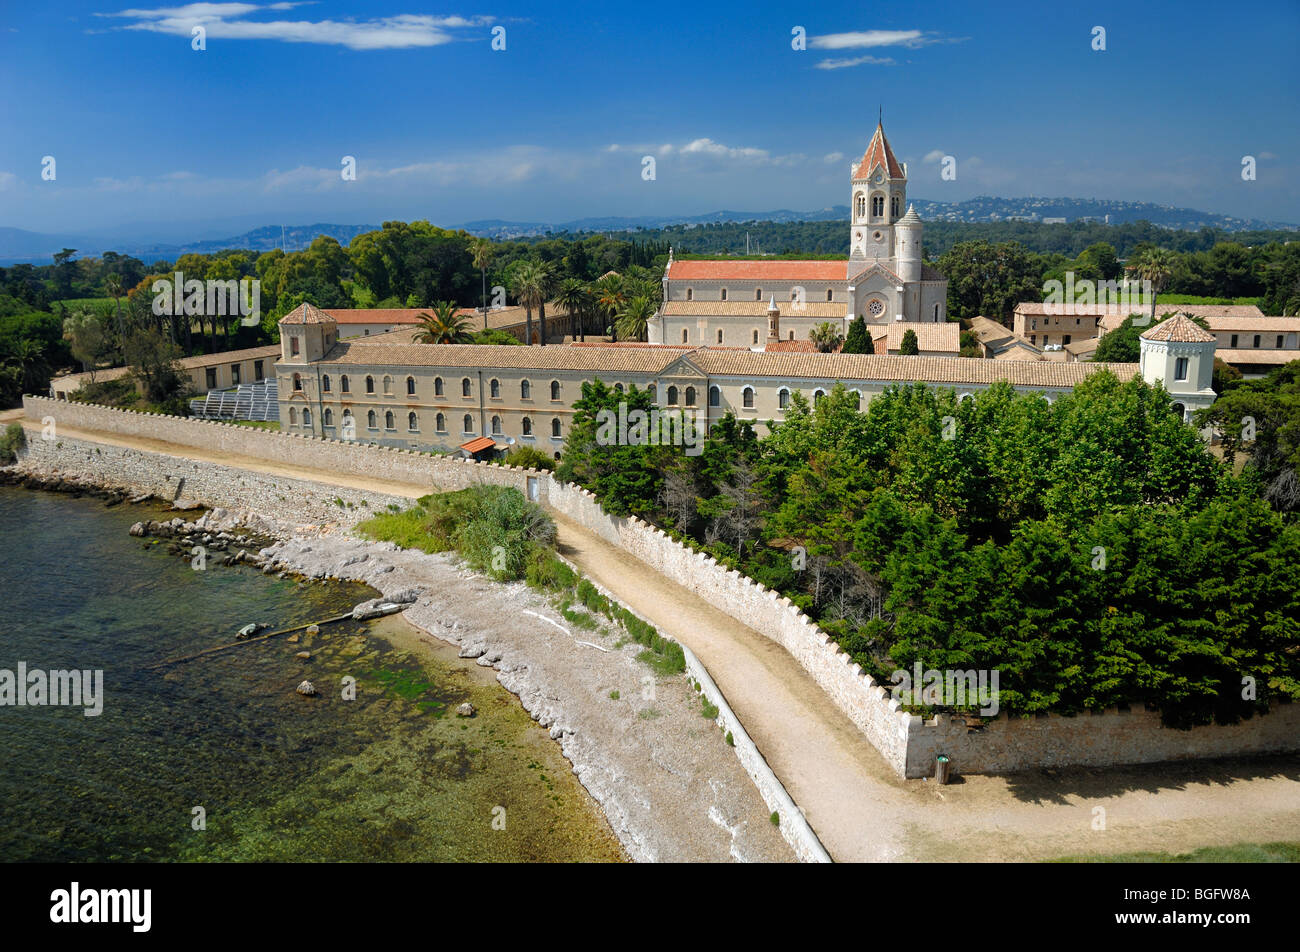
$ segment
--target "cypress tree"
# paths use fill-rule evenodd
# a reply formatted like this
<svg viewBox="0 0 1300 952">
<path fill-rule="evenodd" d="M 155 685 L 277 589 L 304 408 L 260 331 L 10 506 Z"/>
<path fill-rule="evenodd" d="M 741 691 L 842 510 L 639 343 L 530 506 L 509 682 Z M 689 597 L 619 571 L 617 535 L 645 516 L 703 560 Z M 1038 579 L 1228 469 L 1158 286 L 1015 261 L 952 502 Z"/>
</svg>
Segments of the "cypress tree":
<svg viewBox="0 0 1300 952">
<path fill-rule="evenodd" d="M 904 333 L 898 352 L 902 355 L 917 355 L 919 351 L 918 341 L 916 332 L 910 329 Z"/>
<path fill-rule="evenodd" d="M 874 352 L 872 340 L 867 330 L 863 316 L 859 315 L 851 322 L 842 353 L 869 354 Z"/>
</svg>

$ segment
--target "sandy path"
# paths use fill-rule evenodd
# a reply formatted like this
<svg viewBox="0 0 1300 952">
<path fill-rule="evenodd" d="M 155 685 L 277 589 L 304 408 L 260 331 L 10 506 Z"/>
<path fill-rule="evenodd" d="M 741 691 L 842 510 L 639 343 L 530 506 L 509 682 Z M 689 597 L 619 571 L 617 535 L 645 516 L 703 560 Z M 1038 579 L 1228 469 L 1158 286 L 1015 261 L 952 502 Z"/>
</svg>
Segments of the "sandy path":
<svg viewBox="0 0 1300 952">
<path fill-rule="evenodd" d="M 595 580 L 696 652 L 832 856 L 838 860 L 1033 860 L 1066 855 L 1144 850 L 1180 852 L 1208 845 L 1300 839 L 1300 757 L 1171 764 L 1101 770 L 1035 771 L 1009 777 L 966 777 L 949 786 L 898 779 L 868 742 L 783 649 L 606 542 L 552 512 L 559 526 L 562 551 Z M 162 441 L 61 427 L 61 435 L 321 482 L 415 498 L 431 487 L 265 462 L 251 457 L 184 447 Z M 39 437 L 40 421 L 22 419 L 32 437 Z"/>
</svg>

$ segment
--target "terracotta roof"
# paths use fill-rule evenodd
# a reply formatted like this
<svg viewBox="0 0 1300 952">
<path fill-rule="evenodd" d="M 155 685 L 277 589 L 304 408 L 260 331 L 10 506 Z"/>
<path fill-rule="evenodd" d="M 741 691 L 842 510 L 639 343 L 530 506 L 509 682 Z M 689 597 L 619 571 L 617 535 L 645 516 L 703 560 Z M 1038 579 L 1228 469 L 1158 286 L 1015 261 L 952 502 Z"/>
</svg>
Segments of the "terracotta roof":
<svg viewBox="0 0 1300 952">
<path fill-rule="evenodd" d="M 711 376 L 774 377 L 802 377 L 830 380 L 888 382 L 922 382 L 947 385 L 970 384 L 986 385 L 1005 380 L 1016 386 L 1071 388 L 1093 373 L 1107 369 L 1126 380 L 1139 373 L 1139 363 L 1051 363 L 1040 361 L 996 361 L 942 357 L 842 354 L 791 354 L 735 351 L 729 352 L 700 349 L 689 359 Z"/>
<path fill-rule="evenodd" d="M 1238 348 L 1216 349 L 1215 356 L 1229 363 L 1281 365 L 1296 360 L 1300 360 L 1300 350 Z"/>
<path fill-rule="evenodd" d="M 878 269 L 888 275 L 894 283 L 899 285 L 904 284 L 903 279 L 896 272 L 882 264 L 880 260 L 874 259 L 851 259 L 849 263 L 850 267 L 856 264 L 862 269 L 855 273 L 851 277 L 855 285 L 862 282 L 863 276 L 873 270 Z"/>
<path fill-rule="evenodd" d="M 384 343 L 364 338 L 350 338 L 337 343 L 319 363 L 323 365 L 349 365 L 564 370 L 594 372 L 657 373 L 682 355 L 690 352 L 691 348 L 654 346 L 627 347 L 555 345 L 542 347 L 505 345 Z"/>
<path fill-rule="evenodd" d="M 471 440 L 460 445 L 460 448 L 473 455 L 486 449 L 495 447 L 495 442 L 491 437 L 483 436 Z"/>
<path fill-rule="evenodd" d="M 1216 338 L 1183 314 L 1178 314 L 1143 332 L 1140 336 L 1143 340 L 1178 342 L 1215 342 Z"/>
<path fill-rule="evenodd" d="M 844 260 L 760 260 L 709 259 L 705 260 L 676 260 L 667 274 L 671 281 L 712 280 L 765 281 L 844 281 L 846 273 Z"/>
<path fill-rule="evenodd" d="M 280 357 L 281 351 L 280 345 L 274 344 L 228 352 L 180 358 L 178 362 L 184 369 L 197 369 L 252 360 L 269 358 L 273 363 Z M 96 383 L 118 379 L 129 371 L 129 367 L 114 367 L 95 370 Z M 89 372 L 80 372 L 53 377 L 52 383 L 69 382 L 80 378 L 89 381 Z"/>
<path fill-rule="evenodd" d="M 1211 331 L 1221 332 L 1274 333 L 1300 332 L 1300 317 L 1285 317 L 1265 316 L 1257 317 L 1243 316 L 1230 316 L 1206 316 L 1205 319 Z"/>
<path fill-rule="evenodd" d="M 666 316 L 747 316 L 766 320 L 768 303 L 757 301 L 668 301 L 662 306 L 662 314 Z M 844 318 L 846 311 L 846 304 L 842 302 L 807 302 L 800 306 L 787 301 L 777 304 L 782 318 Z"/>
<path fill-rule="evenodd" d="M 286 315 L 278 322 L 282 324 L 315 324 L 328 323 L 333 320 L 328 314 L 311 304 L 305 302 Z"/>
<path fill-rule="evenodd" d="M 765 352 L 770 353 L 815 353 L 819 350 L 812 341 L 807 339 L 801 340 L 797 339 L 793 340 L 786 339 L 767 343 L 765 347 Z"/>
<path fill-rule="evenodd" d="M 854 174 L 854 179 L 867 179 L 877 166 L 884 166 L 890 178 L 903 179 L 902 168 L 895 157 L 883 132 L 883 125 L 879 123 Z"/>
<path fill-rule="evenodd" d="M 421 314 L 433 313 L 430 308 L 378 308 L 368 309 L 355 308 L 351 309 L 324 309 L 324 313 L 333 318 L 337 323 L 344 324 L 370 323 L 381 324 L 385 323 L 410 324 L 417 323 Z"/>
<path fill-rule="evenodd" d="M 1093 353 L 1098 347 L 1101 339 L 1095 337 L 1072 342 L 1063 346 L 1064 350 L 1074 356 L 1081 356 Z"/>
<path fill-rule="evenodd" d="M 960 349 L 960 325 L 955 322 L 895 322 L 888 324 L 887 345 L 888 350 L 898 350 L 907 331 L 914 331 L 917 337 L 918 349 L 924 351 L 942 351 L 956 355 Z"/>
<path fill-rule="evenodd" d="M 983 316 L 978 316 L 969 320 L 969 330 L 975 334 L 981 342 L 988 345 L 1010 339 L 1016 336 L 1012 330 L 998 322 Z"/>
</svg>

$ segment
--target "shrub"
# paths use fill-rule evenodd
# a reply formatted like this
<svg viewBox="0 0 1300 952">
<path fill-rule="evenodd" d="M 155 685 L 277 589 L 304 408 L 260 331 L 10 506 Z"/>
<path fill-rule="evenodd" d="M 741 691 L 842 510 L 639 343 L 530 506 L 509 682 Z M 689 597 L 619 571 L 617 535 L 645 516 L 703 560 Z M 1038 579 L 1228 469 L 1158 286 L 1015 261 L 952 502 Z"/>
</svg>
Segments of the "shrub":
<svg viewBox="0 0 1300 952">
<path fill-rule="evenodd" d="M 735 744 L 733 735 L 731 731 L 727 731 L 725 737 L 726 743 L 734 748 Z"/>
<path fill-rule="evenodd" d="M 0 439 L 0 464 L 7 465 L 14 463 L 17 458 L 17 451 L 26 446 L 26 439 L 25 430 L 19 422 L 12 422 L 5 429 Z"/>
<path fill-rule="evenodd" d="M 503 458 L 506 465 L 550 471 L 555 468 L 555 460 L 544 452 L 532 446 L 516 446 Z"/>
</svg>

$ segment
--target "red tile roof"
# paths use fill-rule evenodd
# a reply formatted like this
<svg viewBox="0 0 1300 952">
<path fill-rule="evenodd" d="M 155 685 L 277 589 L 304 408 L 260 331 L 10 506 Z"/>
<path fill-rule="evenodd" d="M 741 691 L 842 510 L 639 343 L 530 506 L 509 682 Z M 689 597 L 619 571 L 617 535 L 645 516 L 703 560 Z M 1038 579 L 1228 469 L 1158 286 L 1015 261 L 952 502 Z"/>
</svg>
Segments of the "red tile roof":
<svg viewBox="0 0 1300 952">
<path fill-rule="evenodd" d="M 495 447 L 495 442 L 491 437 L 483 436 L 466 442 L 459 447 L 472 454 L 478 453 L 489 448 Z"/>
<path fill-rule="evenodd" d="M 895 157 L 884 135 L 882 125 L 879 123 L 865 153 L 854 174 L 854 179 L 867 179 L 878 165 L 886 167 L 888 175 L 892 178 L 903 178 L 902 168 Z"/>
<path fill-rule="evenodd" d="M 710 280 L 817 281 L 846 281 L 846 266 L 844 260 L 741 260 L 711 259 L 707 260 L 676 260 L 672 264 L 667 276 L 673 281 Z"/>
</svg>

